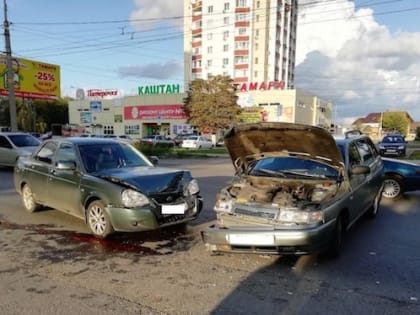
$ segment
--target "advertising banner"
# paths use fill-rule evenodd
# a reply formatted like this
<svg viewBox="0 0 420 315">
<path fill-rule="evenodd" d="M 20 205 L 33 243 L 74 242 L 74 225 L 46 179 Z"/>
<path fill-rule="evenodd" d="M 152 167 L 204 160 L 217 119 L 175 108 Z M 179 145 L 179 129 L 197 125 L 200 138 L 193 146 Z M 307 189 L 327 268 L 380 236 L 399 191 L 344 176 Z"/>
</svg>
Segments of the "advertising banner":
<svg viewBox="0 0 420 315">
<path fill-rule="evenodd" d="M 183 105 L 141 105 L 137 106 L 126 106 L 124 109 L 124 120 L 134 120 L 138 119 L 149 120 L 175 119 L 186 119 L 187 117 L 183 109 Z"/>
<path fill-rule="evenodd" d="M 54 100 L 60 98 L 60 66 L 41 62 L 20 58 L 13 58 L 12 63 L 14 88 L 16 97 L 21 97 L 31 99 L 49 99 Z M 0 53 L 0 95 L 7 96 L 8 94 L 8 81 L 7 74 L 6 55 Z"/>
</svg>

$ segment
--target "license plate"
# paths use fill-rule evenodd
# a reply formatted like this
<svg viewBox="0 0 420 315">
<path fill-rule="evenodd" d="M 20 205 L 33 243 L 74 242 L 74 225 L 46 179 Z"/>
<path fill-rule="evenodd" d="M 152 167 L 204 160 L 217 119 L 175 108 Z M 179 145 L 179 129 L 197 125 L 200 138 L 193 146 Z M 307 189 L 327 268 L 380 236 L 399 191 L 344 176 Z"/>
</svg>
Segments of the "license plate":
<svg viewBox="0 0 420 315">
<path fill-rule="evenodd" d="M 271 235 L 256 235 L 236 234 L 232 234 L 230 235 L 229 236 L 229 243 L 233 245 L 274 245 L 274 237 Z"/>
<path fill-rule="evenodd" d="M 183 204 L 171 205 L 162 205 L 162 206 L 161 210 L 162 214 L 184 214 L 187 207 L 185 203 L 181 203 Z"/>
<path fill-rule="evenodd" d="M 385 151 L 389 152 L 394 153 L 397 151 L 393 149 L 389 149 Z"/>
</svg>

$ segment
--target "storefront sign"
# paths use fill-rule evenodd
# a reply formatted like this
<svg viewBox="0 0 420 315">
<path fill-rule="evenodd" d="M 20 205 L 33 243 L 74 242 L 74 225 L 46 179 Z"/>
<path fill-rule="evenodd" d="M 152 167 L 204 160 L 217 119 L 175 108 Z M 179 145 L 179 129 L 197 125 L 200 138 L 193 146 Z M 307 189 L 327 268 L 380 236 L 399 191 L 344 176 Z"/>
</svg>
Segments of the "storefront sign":
<svg viewBox="0 0 420 315">
<path fill-rule="evenodd" d="M 176 119 L 186 119 L 187 117 L 183 109 L 183 105 L 179 104 L 172 105 L 149 105 L 141 106 L 143 105 L 135 106 L 126 106 L 124 109 L 124 120 L 136 120 L 140 119 L 145 120 L 153 120 Z"/>
<path fill-rule="evenodd" d="M 264 82 L 254 82 L 244 83 L 234 84 L 235 87 L 238 92 L 256 91 L 259 90 L 270 90 L 274 89 L 276 90 L 280 89 L 284 89 L 284 82 L 282 81 L 272 81 L 268 82 L 268 84 Z"/>
<path fill-rule="evenodd" d="M 116 89 L 102 90 L 94 89 L 91 89 L 87 90 L 87 96 L 90 98 L 108 98 L 118 96 L 118 90 Z"/>
<path fill-rule="evenodd" d="M 138 88 L 138 95 L 163 94 L 171 94 L 180 93 L 180 85 L 178 84 L 160 84 L 160 85 L 140 86 Z"/>
</svg>

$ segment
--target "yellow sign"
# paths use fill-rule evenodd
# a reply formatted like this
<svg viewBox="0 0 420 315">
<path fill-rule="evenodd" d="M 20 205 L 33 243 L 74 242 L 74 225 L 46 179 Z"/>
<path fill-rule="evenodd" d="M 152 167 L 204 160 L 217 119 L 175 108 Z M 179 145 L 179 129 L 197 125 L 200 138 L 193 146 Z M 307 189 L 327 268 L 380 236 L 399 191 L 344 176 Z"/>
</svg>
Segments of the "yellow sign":
<svg viewBox="0 0 420 315">
<path fill-rule="evenodd" d="M 31 99 L 58 99 L 60 96 L 60 66 L 21 58 L 13 58 L 12 63 L 14 88 L 16 96 Z M 8 94 L 8 84 L 6 60 L 6 55 L 0 53 L 0 95 L 7 96 Z"/>
</svg>

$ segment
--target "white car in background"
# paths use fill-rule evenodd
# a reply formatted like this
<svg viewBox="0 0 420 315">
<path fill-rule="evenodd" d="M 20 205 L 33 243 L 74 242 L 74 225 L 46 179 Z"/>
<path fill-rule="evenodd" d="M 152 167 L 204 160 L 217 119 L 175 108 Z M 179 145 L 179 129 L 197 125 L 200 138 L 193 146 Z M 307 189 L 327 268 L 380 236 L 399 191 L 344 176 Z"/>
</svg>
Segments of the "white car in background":
<svg viewBox="0 0 420 315">
<path fill-rule="evenodd" d="M 181 146 L 182 148 L 195 149 L 210 149 L 214 146 L 211 140 L 203 136 L 190 136 L 182 141 Z"/>
<path fill-rule="evenodd" d="M 0 132 L 0 166 L 4 166 L 13 167 L 19 156 L 29 156 L 37 148 L 41 141 L 36 138 L 29 133 L 19 132 Z"/>
</svg>

